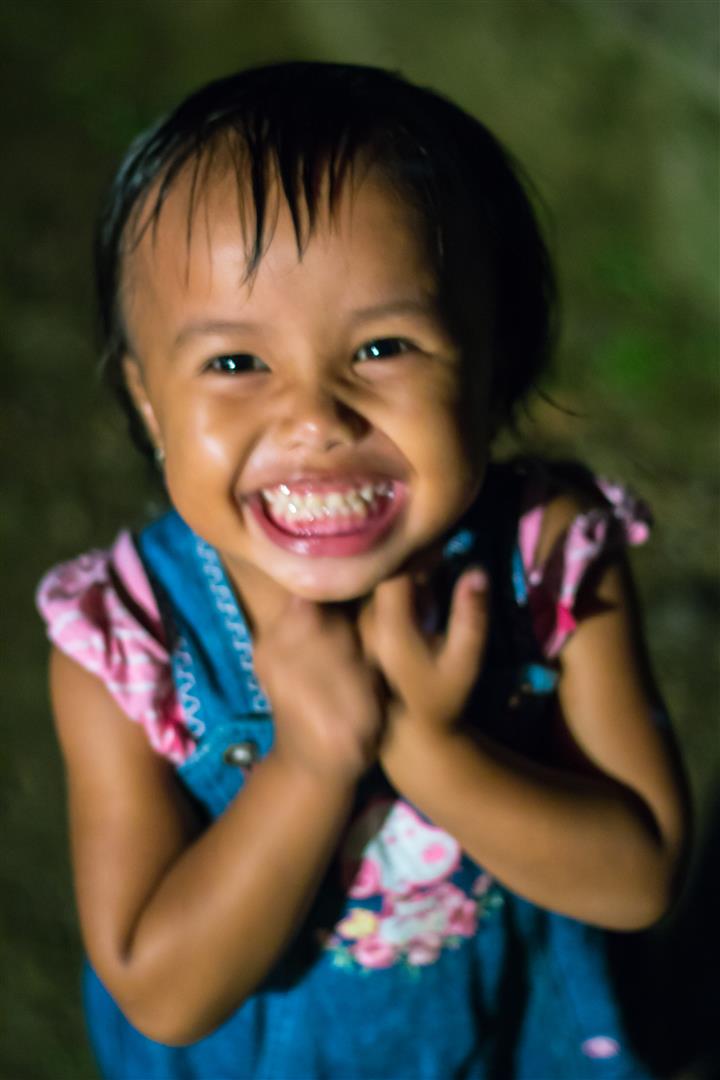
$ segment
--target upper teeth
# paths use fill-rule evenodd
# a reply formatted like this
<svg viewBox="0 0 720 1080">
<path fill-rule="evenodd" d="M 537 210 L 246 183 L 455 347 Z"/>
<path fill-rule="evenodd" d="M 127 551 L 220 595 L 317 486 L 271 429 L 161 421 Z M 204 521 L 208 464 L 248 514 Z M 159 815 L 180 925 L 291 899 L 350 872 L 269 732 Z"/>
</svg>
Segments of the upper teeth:
<svg viewBox="0 0 720 1080">
<path fill-rule="evenodd" d="M 262 489 L 262 496 L 273 508 L 273 513 L 296 521 L 359 514 L 365 517 L 374 504 L 378 496 L 390 496 L 394 492 L 392 483 L 384 481 L 376 483 L 368 483 L 356 488 L 343 491 L 328 491 L 321 494 L 316 492 L 310 493 L 292 492 L 285 483 L 270 489 Z"/>
</svg>

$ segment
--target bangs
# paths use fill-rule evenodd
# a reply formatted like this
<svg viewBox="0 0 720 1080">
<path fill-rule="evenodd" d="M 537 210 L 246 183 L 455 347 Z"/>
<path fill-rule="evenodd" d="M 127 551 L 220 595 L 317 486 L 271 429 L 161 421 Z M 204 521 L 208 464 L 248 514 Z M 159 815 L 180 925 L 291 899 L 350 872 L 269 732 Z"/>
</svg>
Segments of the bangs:
<svg viewBox="0 0 720 1080">
<path fill-rule="evenodd" d="M 118 295 L 118 271 L 101 253 L 132 251 L 149 228 L 156 232 L 164 204 L 181 177 L 189 176 L 187 242 L 189 246 L 196 203 L 210 178 L 229 167 L 236 175 L 240 216 L 247 253 L 247 277 L 253 276 L 267 247 L 271 190 L 276 187 L 291 213 L 299 257 L 303 253 L 321 211 L 332 214 L 344 184 L 357 173 L 373 168 L 427 219 L 436 208 L 432 158 L 408 119 L 407 102 L 398 110 L 396 99 L 412 88 L 393 75 L 379 72 L 370 85 L 359 67 L 355 86 L 348 86 L 347 69 L 337 65 L 337 93 L 333 93 L 333 66 L 298 63 L 258 69 L 214 83 L 184 101 L 172 114 L 134 142 L 117 176 L 98 235 L 98 270 L 100 298 Z M 109 271 L 114 278 L 101 280 Z"/>
<path fill-rule="evenodd" d="M 299 259 L 303 253 L 322 214 L 333 217 L 340 195 L 347 182 L 353 183 L 375 165 L 382 172 L 383 153 L 380 138 L 376 147 L 368 146 L 364 140 L 352 140 L 347 130 L 329 131 L 309 144 L 292 137 L 294 132 L 274 132 L 265 125 L 251 126 L 236 119 L 181 145 L 166 163 L 157 182 L 135 202 L 124 230 L 123 246 L 126 254 L 134 250 L 149 229 L 155 238 L 165 201 L 183 176 L 188 180 L 186 241 L 189 250 L 195 213 L 200 198 L 211 181 L 233 175 L 237 190 L 238 213 L 247 255 L 246 278 L 253 277 L 270 242 L 277 203 L 284 200 L 290 212 Z"/>
</svg>

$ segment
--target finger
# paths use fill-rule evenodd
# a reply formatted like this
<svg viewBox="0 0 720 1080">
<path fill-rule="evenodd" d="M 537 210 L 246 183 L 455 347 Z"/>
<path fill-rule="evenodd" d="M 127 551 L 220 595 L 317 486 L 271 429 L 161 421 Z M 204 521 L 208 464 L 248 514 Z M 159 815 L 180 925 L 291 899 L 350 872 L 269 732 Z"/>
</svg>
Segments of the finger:
<svg viewBox="0 0 720 1080">
<path fill-rule="evenodd" d="M 396 660 L 412 661 L 427 658 L 428 646 L 417 622 L 415 604 L 415 584 L 411 576 L 403 574 L 382 583 L 375 590 L 372 606 L 372 634 L 374 645 L 380 659 L 387 663 Z"/>
<path fill-rule="evenodd" d="M 462 574 L 454 587 L 445 641 L 438 656 L 438 663 L 443 674 L 457 686 L 468 690 L 480 672 L 487 639 L 489 619 L 489 580 L 483 568 L 475 567 Z"/>
</svg>

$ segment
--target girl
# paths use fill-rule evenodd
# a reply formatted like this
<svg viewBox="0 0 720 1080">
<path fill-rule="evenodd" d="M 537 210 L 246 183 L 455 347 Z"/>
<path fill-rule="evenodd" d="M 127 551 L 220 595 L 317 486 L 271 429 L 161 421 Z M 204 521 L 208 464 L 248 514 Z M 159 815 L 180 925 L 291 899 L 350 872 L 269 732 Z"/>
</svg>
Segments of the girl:
<svg viewBox="0 0 720 1080">
<path fill-rule="evenodd" d="M 655 922 L 669 905 L 683 840 L 682 800 L 634 622 L 623 544 L 645 539 L 648 516 L 620 487 L 601 486 L 580 468 L 488 462 L 492 438 L 535 384 L 548 357 L 553 289 L 550 265 L 527 197 L 506 154 L 483 126 L 443 99 L 378 69 L 292 62 L 231 76 L 199 91 L 129 149 L 98 228 L 99 291 L 109 373 L 130 408 L 136 434 L 156 455 L 173 509 L 144 530 L 49 572 L 38 599 L 53 642 L 52 697 L 69 778 L 73 858 L 80 917 L 90 962 L 85 987 L 90 1030 L 104 1075 L 123 1078 L 520 1077 L 530 1080 L 645 1075 L 625 1044 L 603 966 L 601 929 L 634 930 Z"/>
</svg>

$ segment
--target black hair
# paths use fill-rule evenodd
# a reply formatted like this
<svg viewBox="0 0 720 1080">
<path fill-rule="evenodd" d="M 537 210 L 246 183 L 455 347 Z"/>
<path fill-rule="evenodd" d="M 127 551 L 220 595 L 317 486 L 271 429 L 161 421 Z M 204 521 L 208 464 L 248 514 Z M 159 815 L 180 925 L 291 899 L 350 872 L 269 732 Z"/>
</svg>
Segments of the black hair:
<svg viewBox="0 0 720 1080">
<path fill-rule="evenodd" d="M 132 144 L 115 177 L 97 227 L 96 269 L 104 371 L 129 413 L 132 434 L 144 449 L 149 449 L 148 438 L 129 401 L 122 374 L 122 360 L 129 350 L 121 303 L 122 265 L 131 229 L 153 188 L 155 195 L 146 226 L 156 227 L 165 200 L 182 169 L 192 168 L 188 231 L 196 192 L 221 142 L 231 151 L 241 187 L 249 183 L 255 227 L 249 248 L 248 275 L 258 267 L 267 238 L 267 198 L 271 179 L 278 177 L 293 218 L 299 255 L 313 230 L 323 190 L 332 209 L 347 172 L 362 160 L 375 166 L 418 212 L 436 269 L 440 304 L 451 331 L 470 356 L 477 323 L 490 321 L 493 335 L 492 408 L 498 422 L 511 422 L 517 407 L 535 387 L 550 358 L 554 334 L 555 284 L 551 261 L 529 196 L 530 186 L 519 167 L 484 125 L 434 91 L 413 85 L 399 75 L 368 66 L 313 62 L 285 62 L 242 71 L 202 87 Z"/>
</svg>

